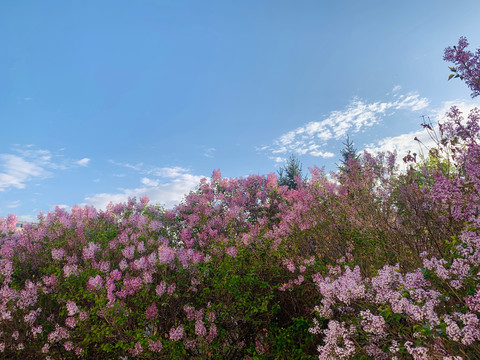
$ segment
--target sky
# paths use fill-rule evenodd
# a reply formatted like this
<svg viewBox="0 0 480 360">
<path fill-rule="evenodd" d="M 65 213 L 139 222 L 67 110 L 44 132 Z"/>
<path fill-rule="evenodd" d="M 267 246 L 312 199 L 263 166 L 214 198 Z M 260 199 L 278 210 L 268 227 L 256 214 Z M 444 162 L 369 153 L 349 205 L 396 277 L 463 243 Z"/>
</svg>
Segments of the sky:
<svg viewBox="0 0 480 360">
<path fill-rule="evenodd" d="M 447 82 L 450 64 L 443 61 L 444 48 L 457 44 L 460 35 L 468 38 L 471 50 L 480 47 L 480 1 L 407 0 L 401 1 L 245 0 L 239 1 L 93 0 L 73 1 L 1 0 L 0 9 L 0 215 L 17 214 L 20 220 L 34 221 L 39 213 L 53 211 L 57 205 L 68 210 L 74 205 L 92 205 L 101 210 L 111 201 L 115 203 L 147 195 L 153 203 L 172 208 L 205 177 L 218 168 L 226 178 L 277 172 L 292 153 L 301 161 L 305 173 L 313 165 L 335 171 L 347 135 L 357 150 L 384 151 L 397 149 L 400 158 L 413 146 L 424 115 L 438 122 L 450 106 L 456 104 L 465 109 L 480 104 L 478 99 L 471 99 L 469 89 L 458 78 Z"/>
</svg>

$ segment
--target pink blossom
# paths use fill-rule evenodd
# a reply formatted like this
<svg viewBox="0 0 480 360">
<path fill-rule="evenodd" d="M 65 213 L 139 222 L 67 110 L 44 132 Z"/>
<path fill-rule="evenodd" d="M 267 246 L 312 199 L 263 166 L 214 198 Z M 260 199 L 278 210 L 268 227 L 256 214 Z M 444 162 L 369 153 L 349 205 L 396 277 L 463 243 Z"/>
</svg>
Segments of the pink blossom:
<svg viewBox="0 0 480 360">
<path fill-rule="evenodd" d="M 168 287 L 167 292 L 168 295 L 172 295 L 174 292 L 176 288 L 176 284 L 174 283 L 172 284 Z"/>
<path fill-rule="evenodd" d="M 175 256 L 175 250 L 169 247 L 170 246 L 161 245 L 158 249 L 158 255 L 160 263 L 165 264 L 169 264 L 174 260 Z"/>
<path fill-rule="evenodd" d="M 176 328 L 171 328 L 169 334 L 169 338 L 173 341 L 177 341 L 182 339 L 184 335 L 184 330 L 182 325 L 180 325 Z"/>
<path fill-rule="evenodd" d="M 75 276 L 78 275 L 79 272 L 78 265 L 74 264 L 75 265 L 65 265 L 63 268 L 64 273 L 65 277 Z"/>
<path fill-rule="evenodd" d="M 95 255 L 95 254 L 100 248 L 100 246 L 99 245 L 92 242 L 89 242 L 87 247 L 83 248 L 82 252 L 84 259 L 94 259 Z"/>
<path fill-rule="evenodd" d="M 99 275 L 94 276 L 96 277 L 90 277 L 87 283 L 87 288 L 92 292 L 101 289 L 103 285 L 103 278 Z"/>
<path fill-rule="evenodd" d="M 78 307 L 77 306 L 74 301 L 68 300 L 66 304 L 67 311 L 69 316 L 72 316 L 78 313 L 79 311 Z"/>
<path fill-rule="evenodd" d="M 153 352 L 161 352 L 161 351 L 163 347 L 162 343 L 160 340 L 154 341 L 151 339 L 148 340 L 149 344 L 149 350 Z"/>
<path fill-rule="evenodd" d="M 75 317 L 67 317 L 65 321 L 65 325 L 70 328 L 74 328 L 77 324 L 78 321 L 77 320 Z"/>
<path fill-rule="evenodd" d="M 229 246 L 226 250 L 226 253 L 230 256 L 234 258 L 237 256 L 237 248 L 234 246 L 230 247 Z"/>
<path fill-rule="evenodd" d="M 140 355 L 143 351 L 143 349 L 140 343 L 141 342 L 137 342 L 134 348 L 131 348 L 128 350 L 131 355 L 134 356 Z"/>
<path fill-rule="evenodd" d="M 158 313 L 158 309 L 155 303 L 153 302 L 152 304 L 147 307 L 146 312 L 146 319 L 153 320 L 157 317 Z"/>
<path fill-rule="evenodd" d="M 195 325 L 195 334 L 198 336 L 206 336 L 207 332 L 206 328 L 202 319 L 197 319 Z"/>
<path fill-rule="evenodd" d="M 62 260 L 65 255 L 65 250 L 61 248 L 59 249 L 55 249 L 55 248 L 51 250 L 51 254 L 53 259 L 56 260 Z"/>
<path fill-rule="evenodd" d="M 155 291 L 156 291 L 157 296 L 161 297 L 166 291 L 166 289 L 167 287 L 165 282 L 163 281 L 161 281 L 159 285 L 158 284 Z"/>
<path fill-rule="evenodd" d="M 134 256 L 135 246 L 133 245 L 125 247 L 125 248 L 121 250 L 123 256 L 127 259 L 133 259 Z"/>
</svg>

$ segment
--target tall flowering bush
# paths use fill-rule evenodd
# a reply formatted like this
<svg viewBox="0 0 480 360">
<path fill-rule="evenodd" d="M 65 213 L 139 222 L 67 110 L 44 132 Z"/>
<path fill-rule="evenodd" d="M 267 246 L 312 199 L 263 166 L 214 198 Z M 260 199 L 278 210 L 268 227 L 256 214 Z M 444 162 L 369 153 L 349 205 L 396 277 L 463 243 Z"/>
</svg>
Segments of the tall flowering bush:
<svg viewBox="0 0 480 360">
<path fill-rule="evenodd" d="M 405 174 L 395 167 L 396 154 L 367 154 L 346 160 L 342 170 L 328 177 L 320 168 L 311 169 L 312 177 L 297 187 L 280 186 L 275 175 L 225 178 L 216 170 L 210 179 L 205 179 L 177 206 L 169 211 L 148 203 L 148 198 L 109 205 L 105 211 L 75 206 L 70 213 L 59 208 L 47 214 L 40 214 L 37 222 L 17 230 L 15 215 L 0 220 L 0 357 L 32 359 L 276 359 L 480 359 L 480 197 L 480 113 L 477 108 L 465 116 L 456 108 L 450 109 L 439 129 L 438 143 L 425 160 L 413 165 Z M 466 63 L 456 69 L 473 91 L 478 80 L 478 55 L 466 53 L 463 38 L 459 47 L 446 50 L 446 60 Z"/>
</svg>

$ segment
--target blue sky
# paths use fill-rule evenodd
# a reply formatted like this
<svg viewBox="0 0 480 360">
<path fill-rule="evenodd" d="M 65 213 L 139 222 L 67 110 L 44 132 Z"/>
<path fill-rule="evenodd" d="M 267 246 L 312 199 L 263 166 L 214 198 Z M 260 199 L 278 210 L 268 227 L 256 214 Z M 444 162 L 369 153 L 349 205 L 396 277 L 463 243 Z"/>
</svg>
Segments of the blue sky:
<svg viewBox="0 0 480 360">
<path fill-rule="evenodd" d="M 455 44 L 462 35 L 468 38 L 473 49 L 480 46 L 479 1 L 315 1 L 159 1 L 4 1 L 0 3 L 0 216 L 15 213 L 23 220 L 34 220 L 40 211 L 48 212 L 58 205 L 69 208 L 75 204 L 92 204 L 102 209 L 109 201 L 124 201 L 130 196 L 148 195 L 153 202 L 172 206 L 204 176 L 210 176 L 214 169 L 220 169 L 223 176 L 234 177 L 275 172 L 289 154 L 296 154 L 305 169 L 314 165 L 334 171 L 347 134 L 359 150 L 398 149 L 402 157 L 410 144 L 424 114 L 436 119 L 453 103 L 468 108 L 480 102 L 470 99 L 468 88 L 458 80 L 447 82 L 449 64 L 442 60 L 444 48 Z"/>
</svg>

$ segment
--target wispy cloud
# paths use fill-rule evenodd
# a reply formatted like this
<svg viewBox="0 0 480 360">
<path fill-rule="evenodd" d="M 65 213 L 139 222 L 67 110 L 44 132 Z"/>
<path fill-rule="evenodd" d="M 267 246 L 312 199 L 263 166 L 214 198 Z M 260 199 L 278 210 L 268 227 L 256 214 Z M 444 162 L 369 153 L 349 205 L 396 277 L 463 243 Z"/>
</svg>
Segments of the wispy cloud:
<svg viewBox="0 0 480 360">
<path fill-rule="evenodd" d="M 329 158 L 334 156 L 333 152 L 326 151 L 325 147 L 330 140 L 338 140 L 346 137 L 348 134 L 357 133 L 382 121 L 384 117 L 392 114 L 397 110 L 404 110 L 417 111 L 423 109 L 428 106 L 429 102 L 426 98 L 422 98 L 418 93 L 410 93 L 405 95 L 399 93 L 400 87 L 396 86 L 390 101 L 384 101 L 368 102 L 359 98 L 353 98 L 345 109 L 333 111 L 323 120 L 319 121 L 313 121 L 288 132 L 276 139 L 271 146 L 263 146 L 259 150 L 269 151 L 275 158 L 280 154 L 293 153 L 299 155 L 303 155 L 307 154 L 317 157 Z"/>
<path fill-rule="evenodd" d="M 85 198 L 85 204 L 92 205 L 100 209 L 104 209 L 111 202 L 115 203 L 127 201 L 129 197 L 134 197 L 139 198 L 146 195 L 151 202 L 159 204 L 168 208 L 172 207 L 180 202 L 184 196 L 196 187 L 205 176 L 192 174 L 190 170 L 181 166 L 163 167 L 152 166 L 140 163 L 134 165 L 110 160 L 111 163 L 121 167 L 125 167 L 135 171 L 139 178 L 139 183 L 137 187 L 131 188 L 118 188 L 117 191 L 95 194 Z"/>
<path fill-rule="evenodd" d="M 385 152 L 389 151 L 392 152 L 397 151 L 397 162 L 401 169 L 406 168 L 402 160 L 405 155 L 410 151 L 418 154 L 427 155 L 428 149 L 434 148 L 436 144 L 434 140 L 425 129 L 419 129 L 419 130 L 392 137 L 387 137 L 376 142 L 366 146 L 364 150 L 373 153 Z M 463 101 L 449 101 L 441 103 L 442 105 L 431 111 L 431 119 L 434 131 L 439 135 L 438 122 L 444 121 L 446 112 L 454 105 L 460 109 L 466 117 L 470 110 L 474 108 L 475 104 Z"/>
<path fill-rule="evenodd" d="M 19 207 L 21 205 L 21 201 L 19 200 L 15 200 L 17 201 L 8 202 L 6 206 L 11 209 Z"/>
<path fill-rule="evenodd" d="M 78 165 L 86 167 L 87 165 L 88 167 L 88 165 L 91 160 L 91 159 L 88 158 L 84 158 L 76 162 Z"/>
<path fill-rule="evenodd" d="M 89 159 L 85 158 L 78 161 L 54 156 L 51 151 L 43 149 L 36 149 L 34 145 L 29 144 L 24 146 L 16 145 L 12 148 L 10 153 L 0 153 L 0 191 L 4 191 L 10 188 L 24 189 L 27 183 L 34 180 L 43 179 L 53 176 L 53 170 L 65 170 L 79 165 L 84 166 L 88 163 Z"/>
<path fill-rule="evenodd" d="M 20 189 L 26 188 L 25 187 L 26 182 L 36 178 L 46 178 L 52 174 L 46 170 L 39 164 L 34 161 L 25 159 L 20 156 L 12 154 L 0 154 L 0 192 L 12 187 Z"/>
<path fill-rule="evenodd" d="M 147 170 L 142 169 L 143 165 L 137 167 L 140 177 L 139 182 L 139 186 L 131 189 L 119 188 L 116 192 L 102 193 L 92 195 L 85 198 L 85 204 L 89 204 L 103 210 L 110 202 L 117 203 L 127 201 L 129 197 L 134 197 L 139 198 L 146 195 L 152 202 L 170 208 L 181 202 L 184 196 L 196 187 L 204 176 L 192 174 L 189 170 L 181 167 L 153 167 Z M 124 164 L 117 163 L 119 166 Z"/>
<path fill-rule="evenodd" d="M 205 148 L 203 155 L 208 158 L 213 158 L 214 156 L 214 152 L 215 154 L 216 150 L 215 148 L 207 148 L 206 150 Z"/>
<path fill-rule="evenodd" d="M 141 170 L 144 164 L 142 163 L 138 163 L 134 165 L 127 163 L 117 162 L 113 160 L 109 160 L 109 162 L 115 165 L 124 167 L 137 171 Z"/>
</svg>

